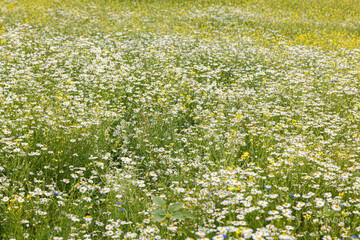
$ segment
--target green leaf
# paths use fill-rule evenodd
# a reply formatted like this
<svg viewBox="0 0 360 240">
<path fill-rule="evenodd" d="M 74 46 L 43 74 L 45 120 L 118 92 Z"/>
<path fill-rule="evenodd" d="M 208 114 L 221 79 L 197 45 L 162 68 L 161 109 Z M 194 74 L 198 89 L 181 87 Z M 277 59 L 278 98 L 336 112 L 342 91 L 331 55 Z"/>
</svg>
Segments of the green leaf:
<svg viewBox="0 0 360 240">
<path fill-rule="evenodd" d="M 191 219 L 194 219 L 194 216 L 189 212 L 185 210 L 182 210 L 181 213 L 182 213 L 184 217 Z"/>
<path fill-rule="evenodd" d="M 179 230 L 176 232 L 180 234 L 180 235 L 184 234 L 185 236 L 186 232 L 183 230 Z"/>
<path fill-rule="evenodd" d="M 183 220 L 185 219 L 185 218 L 183 214 L 179 212 L 175 212 L 170 215 L 176 219 Z"/>
<path fill-rule="evenodd" d="M 166 202 L 162 199 L 158 197 L 154 196 L 152 196 L 152 201 L 153 199 L 154 203 L 156 203 L 158 206 L 163 207 L 166 205 Z"/>
<path fill-rule="evenodd" d="M 161 222 L 165 220 L 167 218 L 165 216 L 161 216 L 157 214 L 154 214 L 153 219 L 151 219 L 155 222 Z"/>
<path fill-rule="evenodd" d="M 156 209 L 152 211 L 152 214 L 156 215 L 160 215 L 165 216 L 166 214 L 166 212 L 164 210 L 160 209 Z"/>
<path fill-rule="evenodd" d="M 341 214 L 329 208 L 325 208 L 325 215 L 328 217 L 340 216 Z"/>
<path fill-rule="evenodd" d="M 178 211 L 179 210 L 183 208 L 183 204 L 179 203 L 172 203 L 171 205 L 170 203 L 168 210 L 172 212 Z"/>
</svg>

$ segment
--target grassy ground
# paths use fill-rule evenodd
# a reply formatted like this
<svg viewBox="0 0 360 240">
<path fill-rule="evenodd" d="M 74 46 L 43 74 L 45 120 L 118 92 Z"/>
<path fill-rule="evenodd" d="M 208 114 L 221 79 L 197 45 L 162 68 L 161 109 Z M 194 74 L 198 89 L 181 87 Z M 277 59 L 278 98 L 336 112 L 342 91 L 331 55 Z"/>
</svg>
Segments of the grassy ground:
<svg viewBox="0 0 360 240">
<path fill-rule="evenodd" d="M 296 239 L 357 239 L 360 231 L 359 163 L 360 125 L 360 57 L 360 3 L 354 0 L 328 1 L 286 0 L 156 1 L 74 0 L 70 1 L 30 0 L 8 0 L 0 2 L 0 199 L 0 239 Z"/>
</svg>

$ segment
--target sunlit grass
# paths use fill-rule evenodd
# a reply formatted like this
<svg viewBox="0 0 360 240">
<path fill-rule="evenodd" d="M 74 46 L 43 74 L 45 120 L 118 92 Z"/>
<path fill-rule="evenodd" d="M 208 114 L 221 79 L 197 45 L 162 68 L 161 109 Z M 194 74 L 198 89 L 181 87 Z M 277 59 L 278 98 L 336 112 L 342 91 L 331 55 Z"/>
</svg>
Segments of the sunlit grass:
<svg viewBox="0 0 360 240">
<path fill-rule="evenodd" d="M 87 1 L 10 0 L 0 2 L 0 123 L 0 239 L 293 239 L 358 239 L 360 230 L 359 207 L 359 99 L 360 5 L 358 1 L 213 0 L 189 1 Z"/>
</svg>

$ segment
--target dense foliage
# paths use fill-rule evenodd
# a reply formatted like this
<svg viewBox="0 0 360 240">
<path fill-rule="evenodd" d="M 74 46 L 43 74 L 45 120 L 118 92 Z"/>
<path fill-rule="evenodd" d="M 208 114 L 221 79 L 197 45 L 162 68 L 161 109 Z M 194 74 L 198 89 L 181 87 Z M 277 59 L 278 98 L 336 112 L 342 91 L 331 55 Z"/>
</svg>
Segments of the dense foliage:
<svg viewBox="0 0 360 240">
<path fill-rule="evenodd" d="M 360 141 L 360 2 L 347 0 L 319 1 L 296 0 L 182 1 L 134 1 L 96 0 L 92 1 L 0 0 L 0 203 L 0 239 L 297 239 L 357 239 L 360 231 L 360 163 L 359 159 Z"/>
</svg>

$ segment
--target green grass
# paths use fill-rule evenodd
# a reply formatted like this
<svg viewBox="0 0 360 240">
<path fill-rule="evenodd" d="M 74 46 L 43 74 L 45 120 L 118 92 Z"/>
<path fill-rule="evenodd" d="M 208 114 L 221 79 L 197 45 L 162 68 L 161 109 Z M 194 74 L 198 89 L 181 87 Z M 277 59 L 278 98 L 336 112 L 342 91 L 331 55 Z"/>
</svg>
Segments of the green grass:
<svg viewBox="0 0 360 240">
<path fill-rule="evenodd" d="M 223 0 L 181 1 L 81 1 L 19 1 L 0 2 L 0 140 L 0 239 L 250 239 L 357 239 L 360 231 L 359 206 L 359 113 L 359 16 L 360 4 L 356 1 Z M 189 213 L 184 220 L 181 214 L 184 210 Z M 158 198 L 164 199 L 166 206 L 160 204 Z"/>
</svg>

